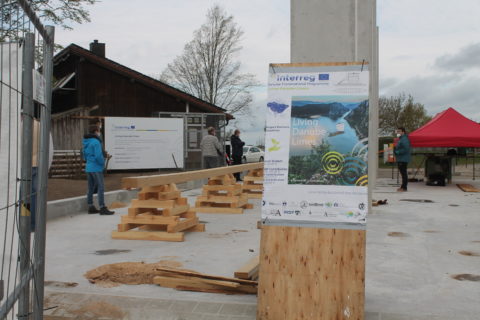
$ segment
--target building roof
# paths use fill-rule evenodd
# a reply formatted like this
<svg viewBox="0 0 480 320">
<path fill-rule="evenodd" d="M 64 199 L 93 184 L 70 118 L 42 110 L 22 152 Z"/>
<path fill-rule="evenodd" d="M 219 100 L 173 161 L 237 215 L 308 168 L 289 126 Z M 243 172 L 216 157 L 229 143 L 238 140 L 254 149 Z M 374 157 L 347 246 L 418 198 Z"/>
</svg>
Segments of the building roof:
<svg viewBox="0 0 480 320">
<path fill-rule="evenodd" d="M 90 62 L 132 79 L 138 82 L 189 103 L 193 106 L 193 105 L 210 113 L 225 113 L 227 120 L 234 119 L 233 115 L 226 112 L 226 110 L 175 88 L 165 83 L 145 75 L 107 58 L 99 56 L 75 44 L 70 44 L 70 45 L 54 56 L 54 64 L 58 64 L 71 54 L 84 58 Z"/>
<path fill-rule="evenodd" d="M 477 123 L 465 117 L 454 109 L 452 108 L 448 108 L 438 114 L 426 124 L 420 128 L 414 131 L 408 136 L 413 147 L 480 147 L 480 125 Z"/>
</svg>

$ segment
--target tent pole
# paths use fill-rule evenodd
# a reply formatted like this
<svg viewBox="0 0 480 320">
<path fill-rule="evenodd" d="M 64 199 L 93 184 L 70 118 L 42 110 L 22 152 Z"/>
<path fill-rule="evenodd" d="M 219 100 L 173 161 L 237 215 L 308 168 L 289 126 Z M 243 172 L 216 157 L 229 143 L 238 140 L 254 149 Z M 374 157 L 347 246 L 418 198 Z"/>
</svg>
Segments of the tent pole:
<svg viewBox="0 0 480 320">
<path fill-rule="evenodd" d="M 473 155 L 473 180 L 475 180 L 475 170 L 476 154 L 476 148 L 473 148 L 473 152 L 474 150 Z"/>
</svg>

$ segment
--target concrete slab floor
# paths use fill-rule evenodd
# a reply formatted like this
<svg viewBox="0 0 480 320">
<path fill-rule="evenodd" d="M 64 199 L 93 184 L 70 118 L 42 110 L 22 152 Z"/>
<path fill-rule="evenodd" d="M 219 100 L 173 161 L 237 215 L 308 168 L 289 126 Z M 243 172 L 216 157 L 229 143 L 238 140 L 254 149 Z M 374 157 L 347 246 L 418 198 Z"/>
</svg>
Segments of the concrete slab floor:
<svg viewBox="0 0 480 320">
<path fill-rule="evenodd" d="M 57 307 L 44 313 L 52 319 L 79 319 L 79 310 L 93 303 L 101 302 L 118 309 L 117 318 L 175 320 L 186 319 L 218 319 L 239 320 L 255 319 L 256 297 L 251 295 L 226 295 L 178 291 L 153 285 L 121 286 L 110 288 L 102 288 L 89 283 L 83 276 L 84 272 L 104 264 L 131 261 L 156 262 L 162 260 L 173 260 L 181 262 L 184 268 L 222 276 L 233 276 L 234 270 L 258 253 L 260 233 L 255 224 L 260 219 L 260 200 L 250 200 L 256 207 L 241 214 L 197 214 L 206 224 L 206 233 L 187 233 L 185 243 L 123 240 L 112 240 L 109 235 L 127 209 L 117 209 L 115 216 L 79 215 L 48 222 L 46 280 L 77 282 L 79 286 L 68 288 L 46 287 L 47 305 Z M 463 192 L 454 185 L 443 187 L 429 187 L 421 183 L 410 183 L 408 193 L 396 193 L 396 180 L 379 179 L 373 199 L 388 199 L 388 204 L 374 208 L 368 219 L 366 273 L 366 319 L 385 320 L 408 319 L 479 319 L 480 282 L 455 280 L 451 277 L 456 274 L 480 275 L 480 249 L 480 194 Z M 192 205 L 200 189 L 184 192 Z M 107 315 L 84 314 L 82 319 L 110 319 Z M 98 255 L 95 250 L 121 250 L 116 254 Z M 456 183 L 468 183 L 480 187 L 476 181 L 463 180 Z M 402 200 L 430 200 L 433 202 L 419 202 Z"/>
</svg>

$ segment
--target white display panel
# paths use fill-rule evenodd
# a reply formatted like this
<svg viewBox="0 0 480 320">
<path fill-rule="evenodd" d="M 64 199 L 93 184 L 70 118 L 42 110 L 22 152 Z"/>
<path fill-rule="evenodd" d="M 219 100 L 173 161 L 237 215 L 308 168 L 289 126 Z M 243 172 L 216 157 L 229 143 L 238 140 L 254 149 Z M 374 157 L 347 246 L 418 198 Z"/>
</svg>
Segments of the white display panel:
<svg viewBox="0 0 480 320">
<path fill-rule="evenodd" d="M 108 169 L 143 169 L 166 168 L 183 168 L 184 164 L 184 123 L 183 119 L 173 118 L 139 118 L 117 117 L 107 117 L 105 120 L 105 149 L 112 157 L 109 162 Z"/>
</svg>

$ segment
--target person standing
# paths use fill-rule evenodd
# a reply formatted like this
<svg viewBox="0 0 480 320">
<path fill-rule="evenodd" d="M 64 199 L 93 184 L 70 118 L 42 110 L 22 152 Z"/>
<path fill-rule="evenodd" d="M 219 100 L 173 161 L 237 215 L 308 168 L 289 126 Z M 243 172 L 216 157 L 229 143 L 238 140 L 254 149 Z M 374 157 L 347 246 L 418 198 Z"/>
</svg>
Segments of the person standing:
<svg viewBox="0 0 480 320">
<path fill-rule="evenodd" d="M 215 168 L 219 166 L 219 157 L 223 155 L 222 147 L 218 139 L 215 135 L 215 128 L 209 127 L 207 130 L 208 134 L 203 138 L 200 144 L 201 149 L 204 162 L 204 168 L 207 169 L 211 168 Z"/>
<path fill-rule="evenodd" d="M 102 145 L 100 137 L 100 130 L 98 126 L 94 126 L 90 131 L 90 133 L 85 135 L 83 141 L 83 156 L 86 161 L 86 166 L 85 170 L 87 175 L 88 185 L 87 199 L 88 209 L 88 213 L 91 214 L 100 213 L 100 215 L 111 215 L 115 213 L 109 210 L 105 205 L 104 198 L 104 185 L 103 172 L 105 164 L 105 160 L 102 148 Z M 98 201 L 100 209 L 99 211 L 93 204 L 93 194 L 97 189 Z"/>
<path fill-rule="evenodd" d="M 399 139 L 395 148 L 394 151 L 398 168 L 402 178 L 402 182 L 401 187 L 396 190 L 399 192 L 403 192 L 407 191 L 408 179 L 407 166 L 411 159 L 411 147 L 409 139 L 406 133 L 405 128 L 399 127 L 396 132 Z"/>
<path fill-rule="evenodd" d="M 243 146 L 246 144 L 240 138 L 240 130 L 236 129 L 231 137 L 230 141 L 231 141 L 232 151 L 233 165 L 237 165 L 242 163 L 243 150 Z M 240 177 L 240 172 L 236 172 L 234 175 L 236 179 L 236 181 L 242 181 Z"/>
</svg>

